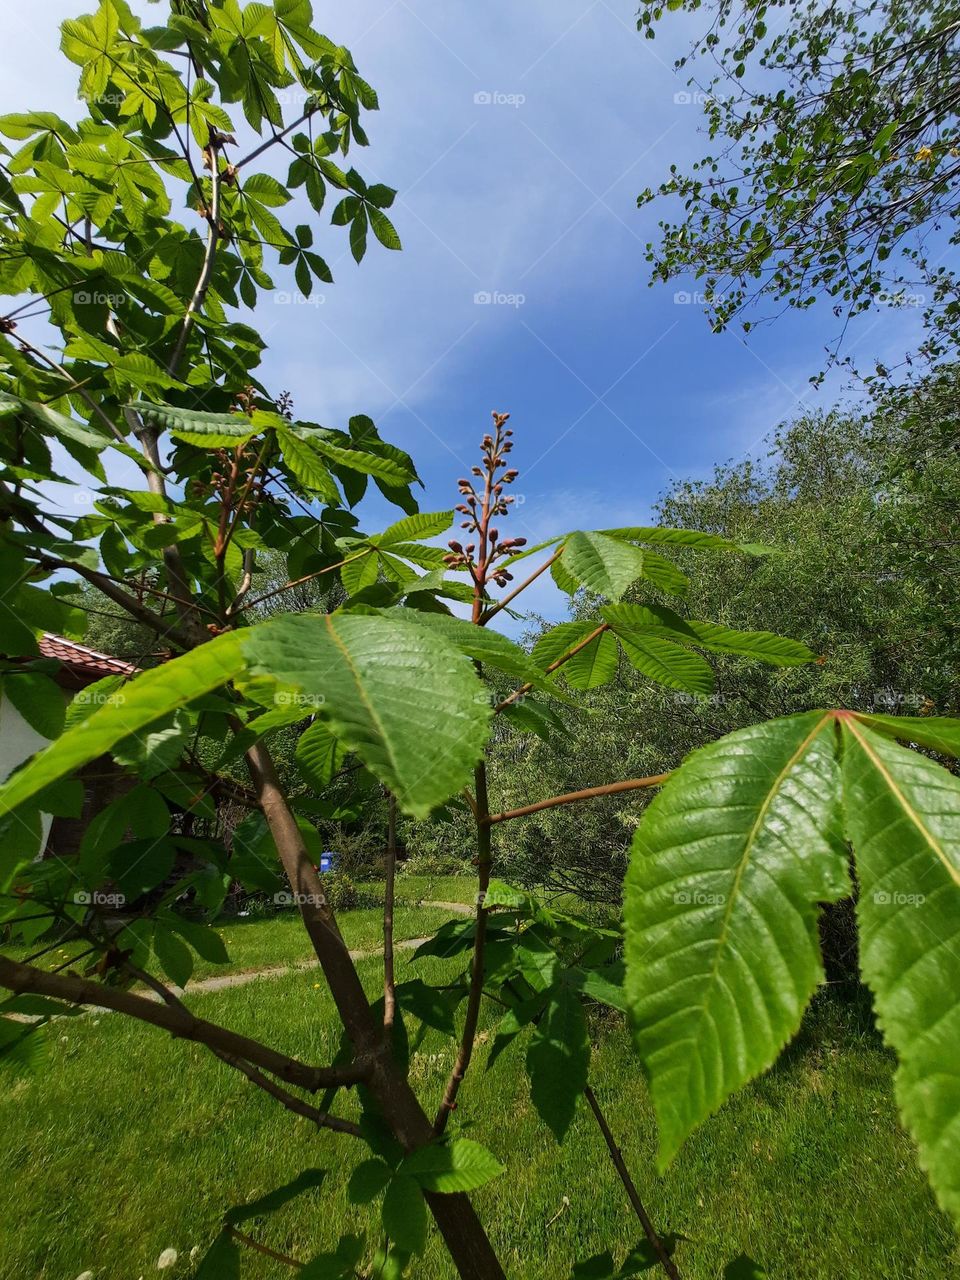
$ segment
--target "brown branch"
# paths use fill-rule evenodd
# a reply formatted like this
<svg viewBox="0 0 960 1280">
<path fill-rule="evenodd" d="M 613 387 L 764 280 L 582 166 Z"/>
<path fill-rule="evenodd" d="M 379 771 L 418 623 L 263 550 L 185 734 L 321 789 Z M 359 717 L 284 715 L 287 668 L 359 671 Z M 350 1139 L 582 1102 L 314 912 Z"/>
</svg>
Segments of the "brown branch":
<svg viewBox="0 0 960 1280">
<path fill-rule="evenodd" d="M 218 1049 L 211 1049 L 215 1056 L 244 1075 L 249 1081 L 281 1103 L 286 1109 L 314 1123 L 317 1127 L 360 1136 L 360 1127 L 352 1122 L 331 1115 L 318 1109 L 284 1089 L 245 1060 Z M 124 966 L 128 972 L 153 990 L 168 1006 L 180 1010 L 189 1016 L 189 1012 L 175 993 L 156 977 L 126 961 Z"/>
<path fill-rule="evenodd" d="M 269 591 L 249 602 L 246 608 L 250 609 L 274 596 L 326 574 L 373 553 L 377 549 L 374 547 L 368 547 L 359 552 L 325 568 L 286 583 Z"/>
<path fill-rule="evenodd" d="M 609 623 L 603 622 L 583 639 L 548 666 L 545 670 L 545 674 L 549 674 L 556 670 L 609 629 Z M 527 682 L 516 689 L 495 707 L 494 714 L 498 713 L 534 688 L 533 683 Z"/>
<path fill-rule="evenodd" d="M 243 1074 L 249 1081 L 279 1102 L 288 1110 L 310 1121 L 319 1128 L 360 1137 L 361 1131 L 358 1125 L 351 1121 L 332 1115 L 313 1106 L 289 1092 L 244 1060 L 225 1053 L 214 1050 L 217 1057 Z"/>
<path fill-rule="evenodd" d="M 531 574 L 508 594 L 485 611 L 482 618 L 483 625 L 487 624 L 499 611 L 506 607 L 549 568 L 561 555 L 564 548 L 562 544 L 552 555 Z"/>
<path fill-rule="evenodd" d="M 632 1206 L 643 1228 L 646 1237 L 670 1280 L 681 1280 L 680 1273 L 670 1257 L 641 1200 L 621 1152 L 614 1138 L 594 1092 L 588 1084 L 583 1092 L 596 1119 L 609 1151 L 610 1157 L 625 1188 Z"/>
<path fill-rule="evenodd" d="M 288 134 L 299 125 L 307 120 L 320 109 L 320 103 L 316 102 L 308 107 L 306 111 L 280 132 L 275 134 L 233 165 L 233 170 L 237 172 L 284 138 Z"/>
<path fill-rule="evenodd" d="M 638 789 L 659 786 L 668 780 L 671 773 L 667 772 L 656 775 L 606 784 L 556 796 L 520 808 L 486 816 L 485 823 L 490 825 L 526 816 L 549 808 Z"/>
<path fill-rule="evenodd" d="M 262 1244 L 247 1234 L 228 1224 L 226 1230 L 232 1237 L 258 1253 L 297 1269 L 301 1269 L 305 1264 L 291 1257 Z"/>
<path fill-rule="evenodd" d="M 220 1051 L 245 1060 L 293 1084 L 312 1092 L 325 1088 L 356 1084 L 366 1079 L 369 1070 L 364 1066 L 318 1068 L 310 1066 L 219 1025 L 196 1017 L 183 1007 L 178 1008 L 120 989 L 67 974 L 50 973 L 0 955 L 0 985 L 17 994 L 31 993 L 49 996 L 76 1005 L 90 1005 L 119 1012 L 167 1031 L 174 1037 L 202 1044 L 215 1052 Z"/>
<path fill-rule="evenodd" d="M 39 564 L 44 568 L 65 569 L 72 571 L 95 587 L 136 620 L 153 632 L 157 637 L 169 639 L 182 648 L 190 649 L 195 641 L 187 632 L 179 628 L 175 622 L 166 620 L 118 586 L 106 575 L 77 563 L 46 556 L 41 551 Z M 24 517 L 23 523 L 28 523 Z"/>
<path fill-rule="evenodd" d="M 492 865 L 492 844 L 489 817 L 489 805 L 485 762 L 481 762 L 476 769 L 476 791 L 478 870 L 478 891 L 474 946 L 471 967 L 471 976 L 464 1024 L 457 1056 L 445 1089 L 444 1095 L 434 1122 L 434 1135 L 443 1134 L 450 1115 L 455 1108 L 459 1090 L 471 1062 L 484 989 L 486 929 L 488 911 L 483 904 L 490 880 Z"/>
<path fill-rule="evenodd" d="M 177 341 L 168 363 L 167 371 L 176 378 L 196 314 L 202 309 L 214 267 L 220 234 L 219 221 L 220 194 L 219 146 L 211 140 L 208 150 L 211 173 L 211 202 L 206 249 L 199 277 L 186 311 Z"/>
<path fill-rule="evenodd" d="M 394 916 L 396 857 L 396 825 L 397 809 L 395 796 L 390 792 L 388 799 L 388 827 L 386 857 L 386 877 L 383 918 L 384 938 L 384 1009 L 383 1022 L 385 1032 L 389 1034 L 394 1025 L 396 1008 L 394 957 Z"/>
</svg>

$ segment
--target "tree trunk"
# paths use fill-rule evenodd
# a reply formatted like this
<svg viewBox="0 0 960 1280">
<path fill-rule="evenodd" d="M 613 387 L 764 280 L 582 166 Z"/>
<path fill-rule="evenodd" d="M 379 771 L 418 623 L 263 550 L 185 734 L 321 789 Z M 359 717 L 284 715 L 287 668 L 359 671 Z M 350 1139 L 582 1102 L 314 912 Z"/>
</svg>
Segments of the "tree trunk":
<svg viewBox="0 0 960 1280">
<path fill-rule="evenodd" d="M 260 743 L 248 750 L 246 758 L 254 789 L 274 840 L 309 937 L 328 983 L 339 1014 L 357 1056 L 372 1063 L 373 1068 L 368 1087 L 393 1134 L 408 1152 L 430 1142 L 433 1136 L 432 1125 L 405 1077 L 398 1069 L 384 1036 L 380 1020 L 374 1017 L 364 988 L 326 899 L 319 876 L 309 856 L 268 750 Z M 425 1198 L 462 1280 L 506 1280 L 505 1274 L 467 1195 L 428 1193 Z"/>
</svg>

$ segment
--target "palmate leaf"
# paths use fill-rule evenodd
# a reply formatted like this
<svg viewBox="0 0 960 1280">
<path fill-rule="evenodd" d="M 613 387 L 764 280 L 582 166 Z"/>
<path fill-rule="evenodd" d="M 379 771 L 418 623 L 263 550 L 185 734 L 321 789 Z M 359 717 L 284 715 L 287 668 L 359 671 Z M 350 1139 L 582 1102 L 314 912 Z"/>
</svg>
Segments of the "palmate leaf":
<svg viewBox="0 0 960 1280">
<path fill-rule="evenodd" d="M 920 1162 L 928 1175 L 941 1207 L 960 1220 L 960 1162 L 956 1159 L 960 1132 L 960 780 L 928 759 L 870 731 L 855 717 L 843 718 L 843 764 L 844 806 L 848 836 L 854 844 L 860 891 L 858 906 L 861 969 L 875 996 L 878 1021 L 885 1038 L 897 1050 L 896 1095 L 903 1120 L 918 1144 Z"/>
<path fill-rule="evenodd" d="M 394 792 L 405 811 L 421 818 L 465 786 L 485 744 L 491 708 L 469 660 L 441 638 L 382 616 L 338 614 L 288 616 L 247 631 L 243 644 L 253 672 L 269 676 L 299 688 L 342 744 L 360 757 L 370 770 Z"/>
<path fill-rule="evenodd" d="M 817 926 L 817 903 L 839 899 L 850 890 L 846 854 L 839 823 L 839 761 L 833 716 L 820 712 L 772 721 L 736 732 L 692 754 L 650 806 L 635 836 L 626 884 L 626 991 L 636 1041 L 648 1078 L 661 1133 L 660 1164 L 665 1167 L 687 1135 L 734 1091 L 770 1064 L 799 1025 L 802 1012 L 822 975 Z"/>
</svg>

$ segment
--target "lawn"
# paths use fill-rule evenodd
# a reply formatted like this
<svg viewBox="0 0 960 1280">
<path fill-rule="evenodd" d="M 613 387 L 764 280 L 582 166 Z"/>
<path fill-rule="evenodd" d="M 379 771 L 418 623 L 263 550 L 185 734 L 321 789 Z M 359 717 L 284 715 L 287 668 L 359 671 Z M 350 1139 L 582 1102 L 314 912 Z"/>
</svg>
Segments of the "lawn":
<svg viewBox="0 0 960 1280">
<path fill-rule="evenodd" d="M 212 1239 L 224 1208 L 268 1190 L 310 1165 L 330 1169 L 327 1185 L 250 1229 L 263 1242 L 302 1259 L 333 1243 L 341 1231 L 364 1229 L 370 1215 L 346 1205 L 344 1177 L 365 1152 L 354 1139 L 315 1131 L 279 1108 L 203 1050 L 108 1014 L 65 1020 L 51 1047 L 53 1071 L 5 1086 L 0 1101 L 0 1168 L 8 1207 L 0 1217 L 1 1280 L 71 1280 L 90 1269 L 97 1280 L 135 1280 L 155 1273 L 158 1254 L 172 1246 L 181 1253 L 173 1278 L 189 1276 L 188 1252 Z M 892 1062 L 860 1008 L 823 994 L 780 1064 L 705 1124 L 661 1179 L 654 1173 L 655 1129 L 640 1072 L 621 1022 L 607 1019 L 598 1027 L 591 1079 L 651 1210 L 663 1228 L 684 1233 L 677 1259 L 686 1280 L 718 1280 L 724 1262 L 743 1250 L 766 1264 L 771 1277 L 796 1280 L 936 1280 L 960 1274 L 958 1239 L 936 1207 L 896 1116 L 891 1087 Z M 507 1165 L 507 1173 L 475 1197 L 512 1280 L 568 1280 L 570 1261 L 607 1248 L 622 1253 L 639 1235 L 589 1112 L 582 1106 L 566 1145 L 559 1149 L 527 1101 L 522 1048 L 514 1044 L 488 1074 L 484 1068 L 490 1038 L 482 1032 L 476 1072 L 468 1078 L 457 1114 L 457 1127 L 489 1145 Z M 329 997 L 311 970 L 187 998 L 196 1011 L 315 1062 L 331 1061 L 340 1036 Z M 292 920 L 228 924 L 223 932 L 239 969 L 256 953 L 268 964 L 304 956 L 294 948 Z M 415 1051 L 410 1072 L 417 1086 L 435 1104 L 452 1058 L 451 1044 L 429 1031 Z M 438 1239 L 432 1238 L 416 1280 L 449 1280 L 453 1275 Z M 290 1271 L 260 1255 L 244 1254 L 243 1280 L 277 1280 Z M 407 950 L 399 956 L 399 976 L 438 980 L 452 965 L 430 960 L 414 965 Z M 375 912 L 347 913 L 344 930 L 352 946 L 375 936 Z M 398 913 L 398 936 L 414 937 L 425 925 L 424 910 L 403 906 Z M 381 990 L 380 960 L 372 955 L 359 965 L 371 996 Z M 348 1115 L 354 1102 L 346 1096 L 337 1105 Z M 284 938 L 268 946 L 269 925 Z"/>
</svg>

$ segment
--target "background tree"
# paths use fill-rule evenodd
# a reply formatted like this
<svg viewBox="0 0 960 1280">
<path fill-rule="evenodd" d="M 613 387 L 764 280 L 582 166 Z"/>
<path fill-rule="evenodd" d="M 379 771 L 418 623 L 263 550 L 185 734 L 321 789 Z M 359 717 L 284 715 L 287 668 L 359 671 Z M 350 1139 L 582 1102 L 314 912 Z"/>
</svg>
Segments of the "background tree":
<svg viewBox="0 0 960 1280">
<path fill-rule="evenodd" d="M 684 207 L 680 220 L 660 222 L 661 240 L 647 247 L 655 278 L 666 281 L 689 272 L 703 281 L 710 321 L 719 330 L 760 303 L 760 317 L 785 307 L 804 308 L 825 295 L 842 322 L 876 305 L 921 305 L 928 330 L 921 352 L 932 359 L 954 350 L 960 330 L 960 300 L 955 272 L 944 259 L 959 239 L 956 224 L 960 154 L 958 143 L 960 12 L 954 3 L 877 0 L 839 5 L 813 0 L 748 4 L 719 0 L 704 7 L 701 0 L 650 0 L 640 12 L 639 27 L 650 39 L 666 10 L 703 11 L 709 27 L 676 66 L 694 71 L 690 84 L 701 91 L 712 148 L 685 173 L 675 165 L 664 184 L 639 196 L 641 207 L 659 197 L 677 197 Z M 744 330 L 756 320 L 743 317 Z"/>
<path fill-rule="evenodd" d="M 803 636 L 822 660 L 813 665 L 779 668 L 717 655 L 717 690 L 706 698 L 649 683 L 624 661 L 613 683 L 577 694 L 578 713 L 557 708 L 566 728 L 547 739 L 493 745 L 507 770 L 510 801 L 584 787 L 620 769 L 632 775 L 678 765 L 691 751 L 755 720 L 836 704 L 893 714 L 956 715 L 960 709 L 958 670 L 960 600 L 955 513 L 960 496 L 960 457 L 956 445 L 955 370 L 951 365 L 912 390 L 893 393 L 869 415 L 836 412 L 790 422 L 774 433 L 766 460 L 718 467 L 710 481 L 675 483 L 657 505 L 663 524 L 775 547 L 770 557 L 707 559 L 693 549 L 682 553 L 692 586 L 685 605 L 690 614 Z M 610 903 L 619 902 L 630 841 L 648 800 L 641 792 L 603 806 L 558 808 L 530 817 L 507 854 L 507 873 L 527 884 L 563 889 Z M 595 601 L 581 594 L 572 616 L 598 621 Z"/>
</svg>

